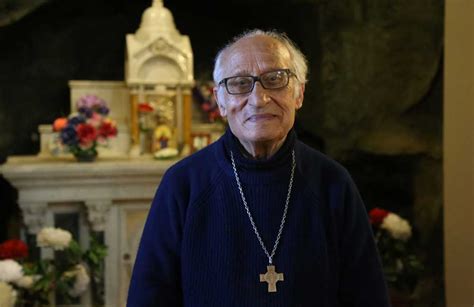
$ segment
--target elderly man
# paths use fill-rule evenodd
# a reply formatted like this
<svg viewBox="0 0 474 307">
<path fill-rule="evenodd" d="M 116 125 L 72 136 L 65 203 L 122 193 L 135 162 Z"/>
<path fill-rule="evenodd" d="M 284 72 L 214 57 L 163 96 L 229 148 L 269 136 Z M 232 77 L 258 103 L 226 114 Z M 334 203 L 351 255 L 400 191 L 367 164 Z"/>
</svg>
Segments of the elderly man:
<svg viewBox="0 0 474 307">
<path fill-rule="evenodd" d="M 270 306 L 274 307 L 305 306 L 342 306 L 381 307 L 388 306 L 385 282 L 364 205 L 351 178 L 344 168 L 329 158 L 298 141 L 293 128 L 296 110 L 302 106 L 307 70 L 305 57 L 286 36 L 278 33 L 253 30 L 236 38 L 218 53 L 215 63 L 214 78 L 216 85 L 214 92 L 222 115 L 228 119 L 229 127 L 224 136 L 213 144 L 171 167 L 164 176 L 150 210 L 135 263 L 128 299 L 128 306 Z"/>
</svg>

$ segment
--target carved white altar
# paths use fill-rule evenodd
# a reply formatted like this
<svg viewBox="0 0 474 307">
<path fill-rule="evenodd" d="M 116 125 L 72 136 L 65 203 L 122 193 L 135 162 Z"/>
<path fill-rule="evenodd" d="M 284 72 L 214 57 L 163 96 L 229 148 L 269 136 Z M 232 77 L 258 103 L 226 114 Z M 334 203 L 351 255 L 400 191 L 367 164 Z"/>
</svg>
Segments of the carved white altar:
<svg viewBox="0 0 474 307">
<path fill-rule="evenodd" d="M 196 121 L 192 115 L 192 102 L 191 89 L 194 85 L 193 66 L 193 56 L 189 37 L 178 33 L 171 12 L 164 7 L 161 0 L 154 0 L 152 6 L 143 13 L 141 25 L 135 34 L 127 34 L 126 41 L 125 81 L 73 80 L 69 82 L 71 111 L 75 110 L 76 100 L 85 95 L 96 95 L 107 101 L 110 108 L 110 118 L 116 121 L 118 129 L 117 137 L 111 140 L 109 148 L 98 148 L 99 153 L 97 161 L 90 163 L 77 163 L 70 154 L 55 153 L 53 143 L 58 134 L 53 132 L 51 123 L 40 126 L 40 151 L 37 156 L 19 157 L 8 157 L 7 163 L 1 166 L 0 172 L 18 191 L 18 203 L 21 209 L 27 236 L 36 234 L 43 226 L 55 226 L 62 223 L 66 215 L 75 220 L 77 239 L 81 246 L 88 247 L 90 231 L 102 232 L 108 249 L 105 267 L 105 306 L 125 306 L 126 299 L 132 268 L 145 220 L 155 192 L 165 171 L 175 162 L 190 153 L 190 147 L 198 149 L 217 139 L 223 132 L 224 126 Z M 144 102 L 156 105 L 155 113 L 164 112 L 176 134 L 176 143 L 181 155 L 174 160 L 154 160 L 152 154 L 144 154 L 140 149 L 143 132 L 139 124 L 139 108 Z M 81 306 L 90 306 L 90 295 L 86 293 L 81 299 Z M 40 257 L 54 257 L 51 251 L 42 249 Z M 172 105 L 172 112 L 162 109 Z M 156 134 L 159 126 L 154 129 Z"/>
<path fill-rule="evenodd" d="M 66 212 L 75 212 L 80 215 L 85 213 L 87 221 L 81 221 L 79 230 L 82 235 L 79 241 L 83 245 L 87 245 L 87 235 L 90 230 L 104 232 L 105 244 L 109 247 L 105 265 L 105 298 L 106 306 L 124 306 L 126 298 L 132 267 L 145 219 L 152 199 L 163 174 L 174 161 L 153 161 L 148 159 L 116 160 L 103 158 L 93 163 L 78 163 L 69 158 L 59 159 L 31 157 L 12 157 L 1 169 L 3 175 L 19 190 L 18 202 L 22 210 L 26 228 L 29 234 L 36 234 L 43 226 L 55 226 L 55 215 Z M 42 257 L 52 257 L 47 250 L 42 250 Z M 87 296 L 81 305 L 88 305 Z"/>
</svg>

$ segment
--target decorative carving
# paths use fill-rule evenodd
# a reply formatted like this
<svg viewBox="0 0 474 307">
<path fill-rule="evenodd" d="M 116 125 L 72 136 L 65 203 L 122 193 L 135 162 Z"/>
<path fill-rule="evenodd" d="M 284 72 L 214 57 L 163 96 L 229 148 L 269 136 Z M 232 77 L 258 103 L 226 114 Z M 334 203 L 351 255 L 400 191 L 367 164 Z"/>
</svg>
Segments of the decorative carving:
<svg viewBox="0 0 474 307">
<path fill-rule="evenodd" d="M 150 49 L 152 53 L 158 54 L 163 53 L 171 53 L 169 52 L 173 49 L 165 40 L 161 39 L 159 39 L 154 42 L 154 43 L 150 45 Z"/>
<path fill-rule="evenodd" d="M 126 81 L 129 86 L 144 84 L 157 84 L 170 82 L 184 84 L 192 86 L 194 82 L 193 71 L 193 55 L 190 40 L 188 36 L 180 34 L 175 25 L 173 17 L 170 11 L 164 7 L 162 1 L 153 1 L 153 5 L 144 12 L 140 26 L 135 34 L 127 34 L 126 41 L 127 48 L 126 53 Z M 142 73 L 148 69 L 158 72 L 156 73 Z"/>
<path fill-rule="evenodd" d="M 159 38 L 149 45 L 150 52 L 156 55 L 165 55 L 169 57 L 174 57 L 177 55 L 179 55 L 186 58 L 187 57 L 185 53 L 181 50 L 177 48 L 173 45 L 169 43 L 166 39 L 162 38 Z"/>
<path fill-rule="evenodd" d="M 32 203 L 19 203 L 23 215 L 23 219 L 26 226 L 29 234 L 34 235 L 38 233 L 45 225 L 45 221 L 46 217 L 47 209 L 48 206 L 47 203 Z"/>
<path fill-rule="evenodd" d="M 93 231 L 101 232 L 105 231 L 105 227 L 107 222 L 109 210 L 112 205 L 112 200 L 95 200 L 93 201 L 86 201 L 85 204 L 88 210 L 88 219 L 91 224 Z"/>
</svg>

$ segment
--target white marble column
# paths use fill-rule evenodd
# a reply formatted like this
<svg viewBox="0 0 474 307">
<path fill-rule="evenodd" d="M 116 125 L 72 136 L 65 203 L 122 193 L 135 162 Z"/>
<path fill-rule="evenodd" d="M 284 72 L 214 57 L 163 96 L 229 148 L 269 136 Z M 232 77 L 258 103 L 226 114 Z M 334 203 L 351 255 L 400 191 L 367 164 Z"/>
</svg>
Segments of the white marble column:
<svg viewBox="0 0 474 307">
<path fill-rule="evenodd" d="M 44 202 L 20 202 L 19 205 L 22 211 L 23 216 L 23 220 L 27 228 L 28 234 L 32 235 L 36 235 L 41 229 L 46 226 L 46 220 L 48 203 Z"/>
<path fill-rule="evenodd" d="M 108 199 L 104 199 L 102 200 L 89 200 L 85 201 L 85 205 L 87 208 L 87 216 L 89 221 L 91 225 L 92 230 L 96 232 L 104 232 L 105 230 L 108 219 L 109 211 L 112 205 L 112 200 Z"/>
<path fill-rule="evenodd" d="M 176 124 L 177 130 L 177 137 L 178 149 L 179 147 L 180 149 L 183 144 L 184 140 L 183 121 L 184 114 L 183 105 L 183 92 L 182 87 L 181 85 L 177 85 L 176 92 L 176 110 L 177 114 L 176 118 L 177 120 Z"/>
<path fill-rule="evenodd" d="M 98 200 L 86 200 L 85 205 L 87 208 L 87 216 L 91 226 L 92 230 L 97 233 L 97 239 L 99 242 L 108 246 L 106 230 L 107 224 L 112 206 L 112 199 L 100 199 Z M 96 295 L 96 299 L 98 299 L 100 304 L 102 304 L 106 301 L 108 301 L 106 297 L 107 294 L 105 288 L 110 281 L 106 281 L 107 272 L 113 269 L 107 264 L 107 261 L 105 261 L 104 266 L 104 270 L 102 278 L 103 282 L 97 282 L 95 285 L 97 291 Z"/>
</svg>

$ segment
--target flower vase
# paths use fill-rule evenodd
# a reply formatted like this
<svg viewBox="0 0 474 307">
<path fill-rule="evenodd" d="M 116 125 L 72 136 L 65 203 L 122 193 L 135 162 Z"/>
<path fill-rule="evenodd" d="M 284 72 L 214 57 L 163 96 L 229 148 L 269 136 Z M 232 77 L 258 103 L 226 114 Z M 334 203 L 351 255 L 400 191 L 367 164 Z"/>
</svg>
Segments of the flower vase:
<svg viewBox="0 0 474 307">
<path fill-rule="evenodd" d="M 97 152 L 95 151 L 80 151 L 75 153 L 74 152 L 74 156 L 78 162 L 93 162 L 96 160 L 97 156 Z"/>
</svg>

